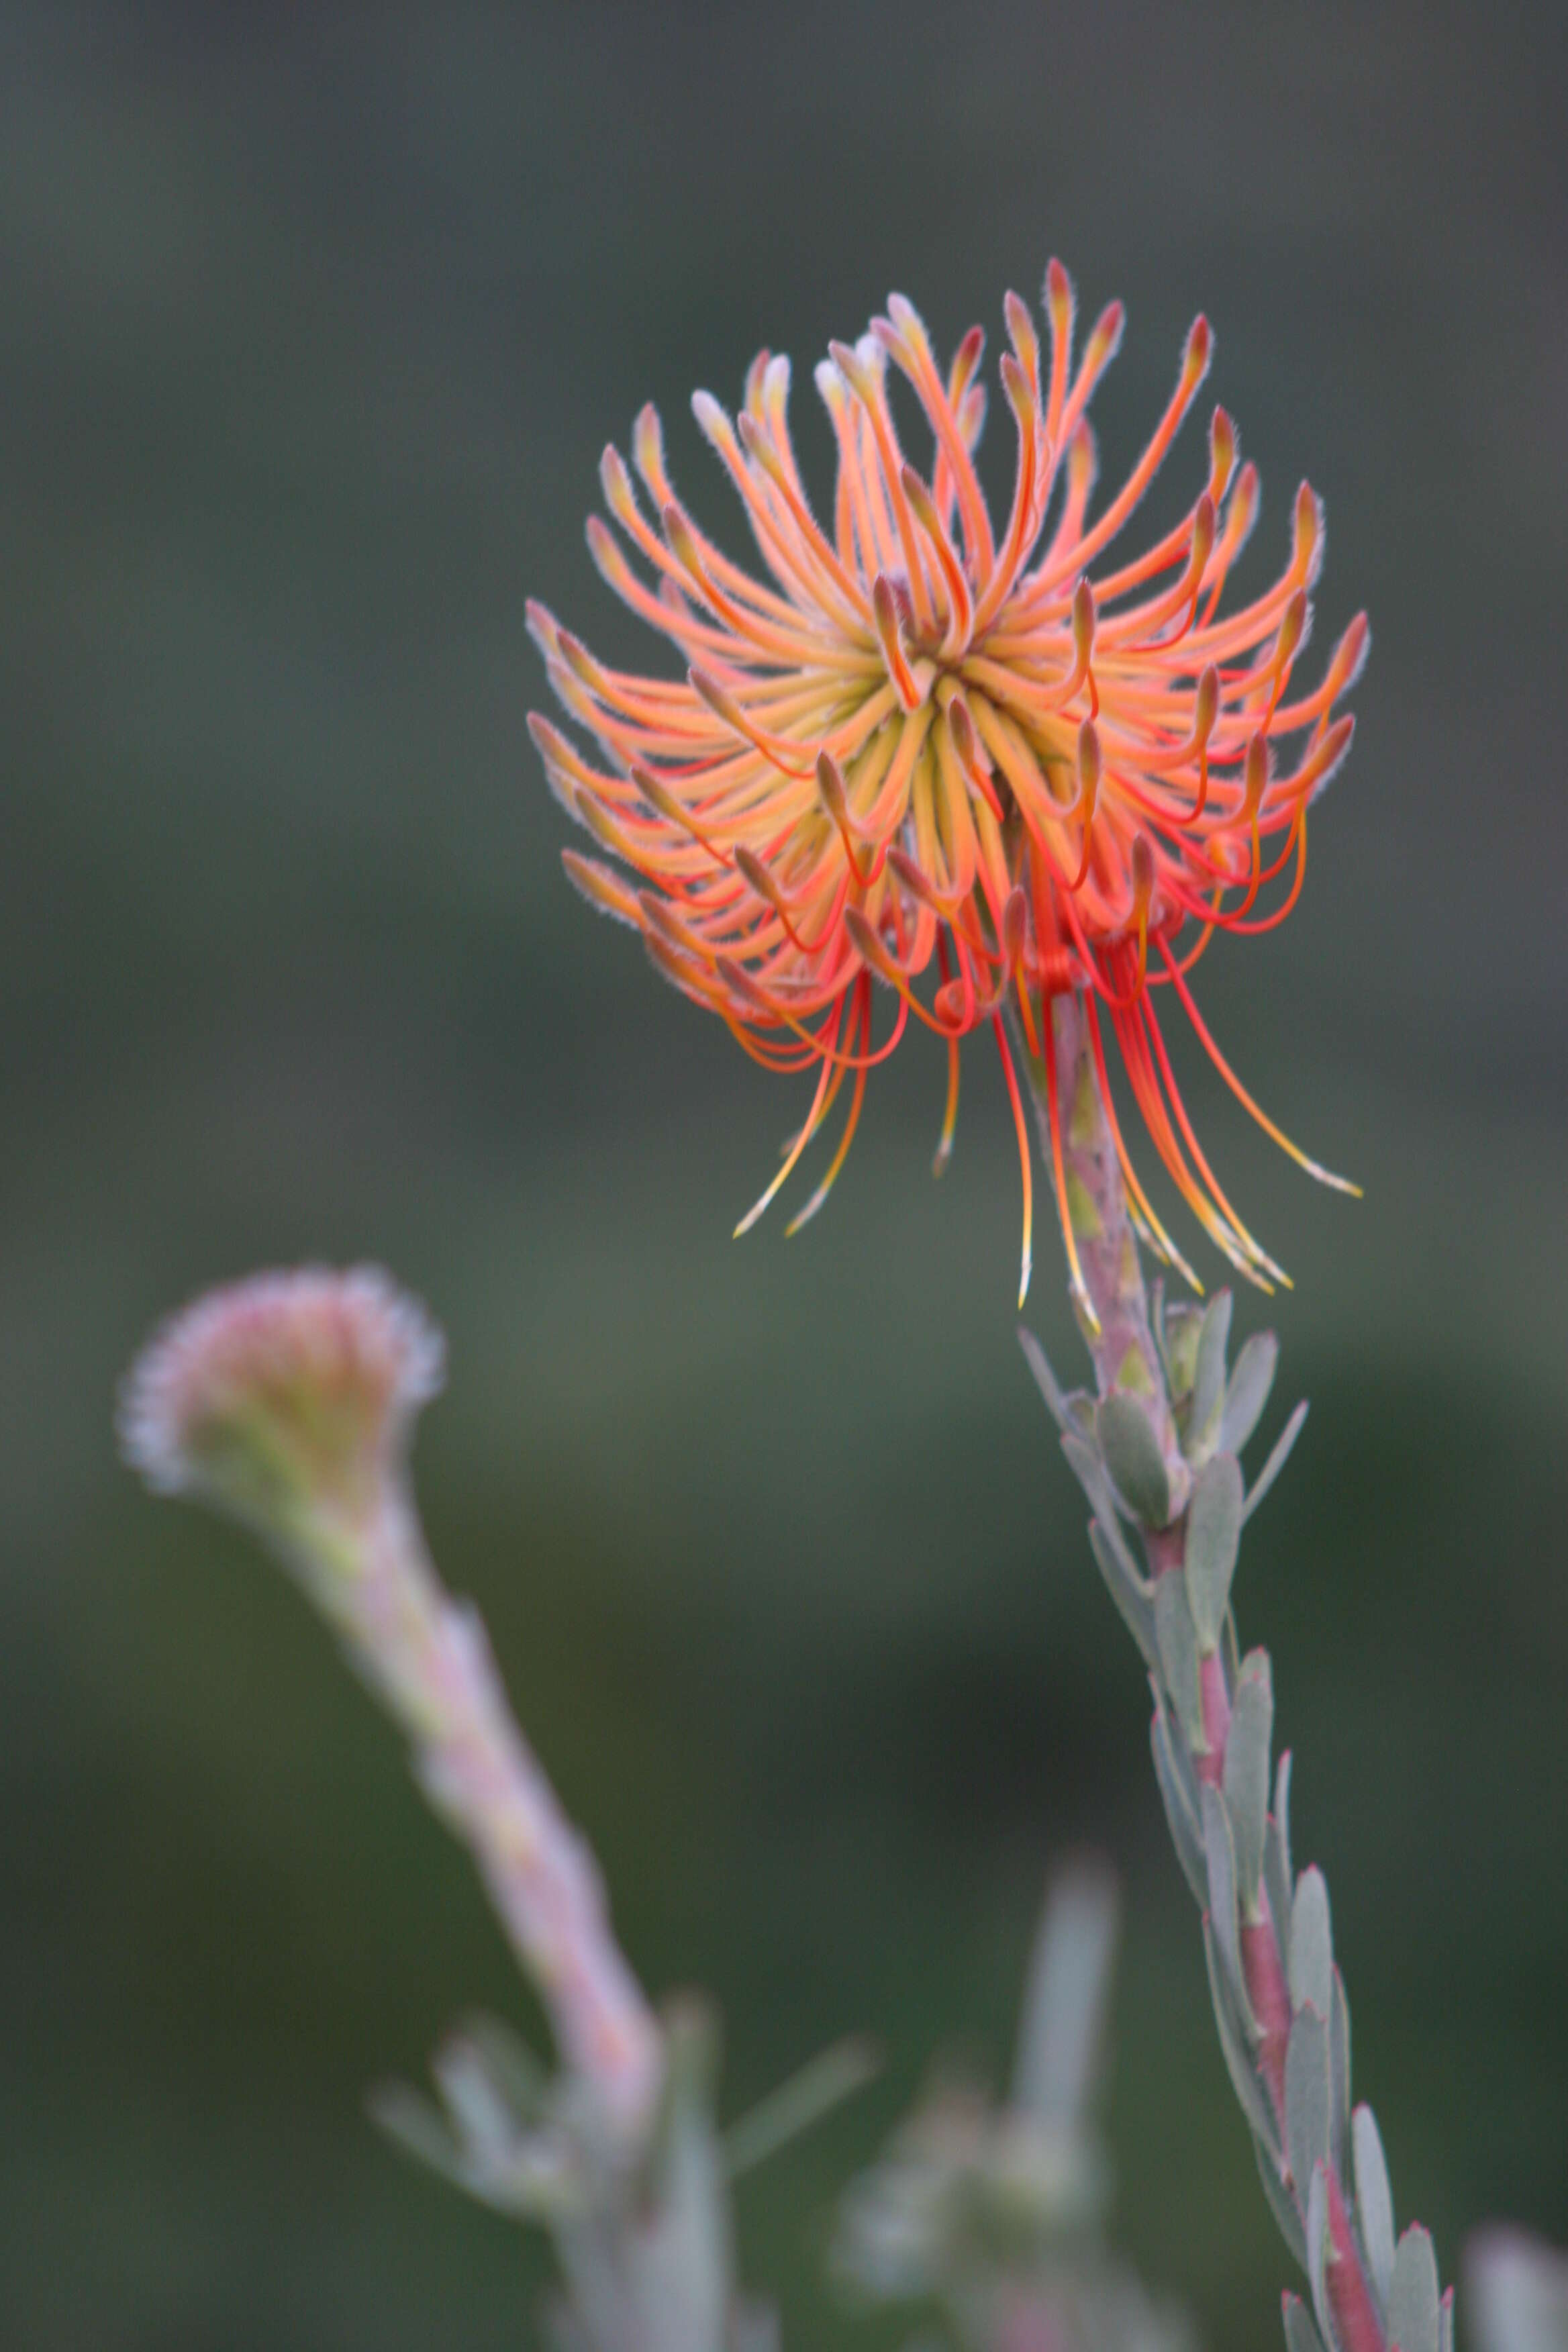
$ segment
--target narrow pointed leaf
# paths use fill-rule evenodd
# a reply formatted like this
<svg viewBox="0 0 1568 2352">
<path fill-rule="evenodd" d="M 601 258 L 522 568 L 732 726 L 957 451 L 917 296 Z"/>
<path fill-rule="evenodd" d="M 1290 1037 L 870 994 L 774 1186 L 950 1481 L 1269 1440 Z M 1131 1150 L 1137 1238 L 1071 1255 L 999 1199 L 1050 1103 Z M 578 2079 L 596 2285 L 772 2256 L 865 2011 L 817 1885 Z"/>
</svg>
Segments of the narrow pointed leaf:
<svg viewBox="0 0 1568 2352">
<path fill-rule="evenodd" d="M 1234 1301 L 1230 1291 L 1223 1287 L 1215 1293 L 1205 1311 L 1199 1333 L 1192 1392 L 1184 1437 L 1184 1449 L 1191 1460 L 1200 1461 L 1213 1449 L 1226 1388 L 1226 1361 Z"/>
<path fill-rule="evenodd" d="M 1208 1461 L 1194 1480 L 1185 1531 L 1184 1567 L 1189 1599 L 1202 1651 L 1212 1654 L 1218 1648 L 1237 1558 L 1243 1513 L 1243 1484 L 1239 1464 L 1232 1454 L 1217 1454 Z"/>
<path fill-rule="evenodd" d="M 1386 2313 L 1395 2255 L 1394 2212 L 1391 2187 L 1379 2131 L 1371 2107 L 1363 2104 L 1355 2108 L 1352 2117 L 1355 2201 L 1361 2236 L 1373 2290 Z"/>
<path fill-rule="evenodd" d="M 1155 1628 L 1152 1590 L 1133 1570 L 1130 1575 L 1131 1557 L 1109 1538 L 1101 1522 L 1091 1519 L 1088 1531 L 1090 1547 L 1103 1579 L 1119 1611 L 1136 1641 L 1146 1663 L 1152 1670 L 1160 1664 Z"/>
<path fill-rule="evenodd" d="M 1255 2137 L 1278 2155 L 1279 2144 L 1278 2126 L 1269 2099 L 1250 2055 L 1245 2028 L 1229 1989 L 1211 1919 L 1205 1918 L 1203 1930 L 1211 1995 L 1223 2056 L 1238 2100 Z"/>
<path fill-rule="evenodd" d="M 1297 1405 L 1247 1497 L 1243 1513 L 1244 1521 L 1249 1518 L 1261 1503 L 1284 1467 L 1307 1417 L 1309 1402 L 1304 1399 Z"/>
<path fill-rule="evenodd" d="M 1314 2167 L 1328 2162 L 1331 2151 L 1330 2102 L 1331 2084 L 1327 2023 L 1315 2011 L 1308 2007 L 1298 2012 L 1291 2028 L 1286 2060 L 1286 2143 L 1292 2176 L 1299 2182 L 1311 2178 Z"/>
<path fill-rule="evenodd" d="M 1219 1441 L 1222 1450 L 1239 1454 L 1252 1435 L 1265 1408 L 1276 1375 L 1279 1346 L 1273 1333 L 1264 1332 L 1252 1335 L 1238 1352 L 1230 1380 L 1221 1416 Z"/>
<path fill-rule="evenodd" d="M 1300 2298 L 1287 2292 L 1282 2298 L 1284 2330 L 1288 2352 L 1323 2352 L 1322 2340 L 1310 2313 Z"/>
<path fill-rule="evenodd" d="M 1192 1801 L 1185 1793 L 1175 1745 L 1163 1703 L 1158 1701 L 1152 1722 L 1151 1737 L 1156 1777 L 1173 1841 L 1181 1866 L 1200 1908 L 1206 1908 L 1208 1898 L 1206 1858 L 1203 1849 L 1201 1824 Z"/>
<path fill-rule="evenodd" d="M 1222 1796 L 1206 1783 L 1200 1791 L 1208 1879 L 1208 1910 L 1226 1977 L 1246 2034 L 1250 2042 L 1257 2031 L 1241 1960 L 1233 1836 Z"/>
<path fill-rule="evenodd" d="M 1062 1450 L 1092 1507 L 1100 1524 L 1106 1529 L 1108 1539 L 1120 1546 L 1125 1553 L 1128 1565 L 1136 1573 L 1136 1567 L 1121 1532 L 1119 1503 L 1097 1446 L 1075 1429 L 1069 1429 L 1061 1439 Z"/>
<path fill-rule="evenodd" d="M 1330 2018 L 1331 2107 L 1331 2158 L 1337 2175 L 1342 2181 L 1346 2176 L 1349 2154 L 1351 2080 L 1351 2027 L 1349 2008 L 1341 1970 L 1336 1965 L 1332 1970 L 1332 1996 Z"/>
<path fill-rule="evenodd" d="M 1281 1754 L 1276 1772 L 1273 1813 L 1277 1823 L 1287 1880 L 1293 1884 L 1289 1827 L 1289 1801 L 1292 1759 L 1290 1750 L 1287 1749 Z M 1280 1925 L 1283 1932 L 1285 1922 L 1281 1920 Z"/>
<path fill-rule="evenodd" d="M 1291 2192 L 1280 2177 L 1278 2164 L 1270 2156 L 1264 2143 L 1255 2137 L 1254 2146 L 1259 2177 L 1269 2206 L 1288 2248 L 1303 2271 L 1309 2269 L 1303 2216 Z"/>
<path fill-rule="evenodd" d="M 1156 1579 L 1153 1605 L 1157 1644 L 1162 1674 L 1189 1748 L 1205 1753 L 1197 1640 L 1184 1577 L 1173 1570 Z"/>
<path fill-rule="evenodd" d="M 1314 1867 L 1303 1872 L 1297 1885 L 1289 1934 L 1289 1980 L 1292 2007 L 1297 2009 L 1309 2000 L 1325 2021 L 1331 2009 L 1333 1964 L 1328 1892 L 1321 1872 Z"/>
<path fill-rule="evenodd" d="M 1224 1791 L 1235 1839 L 1240 1895 L 1246 1915 L 1255 1918 L 1264 1855 L 1273 1713 L 1270 1667 L 1267 1652 L 1256 1650 L 1244 1661 L 1235 1689 L 1232 1717 L 1225 1752 Z"/>
<path fill-rule="evenodd" d="M 1389 2289 L 1387 2316 L 1389 2342 L 1402 2352 L 1440 2352 L 1441 2322 L 1438 2273 L 1431 2236 L 1423 2227 L 1412 2224 L 1398 2241 Z"/>
<path fill-rule="evenodd" d="M 880 2053 L 868 2039 L 848 2036 L 820 2053 L 731 2126 L 721 2141 L 726 2167 L 731 2179 L 739 2178 L 807 2130 L 838 2105 L 876 2078 L 881 2068 Z"/>
<path fill-rule="evenodd" d="M 1064 1434 L 1071 1425 L 1066 1396 L 1058 1381 L 1041 1344 L 1033 1332 L 1021 1325 L 1018 1331 L 1019 1344 L 1047 1406 Z"/>
<path fill-rule="evenodd" d="M 1327 2179 L 1325 2168 L 1320 2164 L 1309 2174 L 1306 2196 L 1306 2264 L 1318 2326 L 1329 2352 L 1341 2352 L 1327 2292 L 1327 2273 L 1330 2251 L 1329 2241 Z"/>
<path fill-rule="evenodd" d="M 1172 1498 L 1166 1465 L 1149 1414 L 1137 1398 L 1120 1391 L 1101 1400 L 1097 1412 L 1096 1425 L 1101 1454 L 1114 1486 L 1132 1517 L 1152 1528 L 1163 1528 L 1172 1517 Z"/>
</svg>

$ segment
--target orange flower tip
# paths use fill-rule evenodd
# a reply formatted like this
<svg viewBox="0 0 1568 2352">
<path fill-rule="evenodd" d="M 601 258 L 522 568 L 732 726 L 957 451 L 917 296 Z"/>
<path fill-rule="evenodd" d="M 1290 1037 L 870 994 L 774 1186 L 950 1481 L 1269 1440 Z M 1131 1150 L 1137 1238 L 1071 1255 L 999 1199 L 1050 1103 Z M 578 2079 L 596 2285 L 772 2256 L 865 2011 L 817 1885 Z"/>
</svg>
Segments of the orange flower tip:
<svg viewBox="0 0 1568 2352">
<path fill-rule="evenodd" d="M 1009 336 L 1020 364 L 1037 390 L 1039 373 L 1039 352 L 1038 339 L 1028 307 L 1016 293 L 1010 290 L 1005 296 L 1004 308 Z"/>
<path fill-rule="evenodd" d="M 386 1495 L 417 1412 L 442 1386 L 444 1341 L 423 1310 L 378 1269 L 362 1266 L 344 1273 L 320 1268 L 266 1274 L 207 1293 L 166 1323 L 139 1358 L 121 1391 L 118 1428 L 125 1458 L 158 1493 L 198 1493 L 283 1539 L 299 1537 L 301 1520 L 318 1513 L 360 1515 Z"/>
<path fill-rule="evenodd" d="M 786 902 L 780 887 L 757 856 L 742 845 L 738 845 L 733 853 L 735 866 L 753 892 L 771 907 L 793 936 L 793 929 Z"/>
<path fill-rule="evenodd" d="M 1147 834 L 1141 830 L 1133 835 L 1131 853 L 1131 870 L 1135 904 L 1145 913 L 1152 898 L 1156 874 L 1154 853 Z"/>
<path fill-rule="evenodd" d="M 945 919 L 946 911 L 939 898 L 933 883 L 913 857 L 898 846 L 889 846 L 886 862 L 910 896 Z"/>
<path fill-rule="evenodd" d="M 1313 755 L 1313 763 L 1319 770 L 1310 789 L 1310 799 L 1313 803 L 1321 797 L 1343 763 L 1352 743 L 1356 724 L 1354 714 L 1345 713 L 1329 729 L 1317 753 Z"/>
<path fill-rule="evenodd" d="M 1115 355 L 1120 346 L 1125 324 L 1124 305 L 1118 299 L 1108 304 L 1092 329 L 1085 349 L 1084 365 L 1097 373 L 1104 368 Z"/>
<path fill-rule="evenodd" d="M 560 656 L 576 677 L 595 691 L 602 675 L 600 666 L 582 641 L 572 633 L 561 627 L 556 634 L 556 647 Z"/>
<path fill-rule="evenodd" d="M 1343 634 L 1333 656 L 1336 693 L 1345 693 L 1355 684 L 1364 667 L 1370 649 L 1372 638 L 1369 617 L 1364 611 L 1354 616 Z"/>
<path fill-rule="evenodd" d="M 547 607 L 537 600 L 529 597 L 525 604 L 525 624 L 531 636 L 547 658 L 554 652 L 560 634 L 559 625 Z"/>
<path fill-rule="evenodd" d="M 1036 395 L 1028 373 L 1010 350 L 1002 354 L 999 363 L 999 373 L 1011 406 L 1022 422 L 1036 408 Z"/>
<path fill-rule="evenodd" d="M 734 994 L 754 1008 L 769 1022 L 776 1023 L 778 1017 L 762 990 L 740 963 L 729 956 L 721 955 L 715 958 L 715 970 Z"/>
<path fill-rule="evenodd" d="M 1309 583 L 1315 579 L 1321 563 L 1324 536 L 1324 513 L 1321 502 L 1308 482 L 1303 480 L 1298 488 L 1293 513 L 1293 564 L 1301 570 Z"/>
<path fill-rule="evenodd" d="M 678 952 L 690 960 L 693 953 L 693 943 L 668 900 L 653 891 L 643 889 L 636 892 L 636 904 L 641 918 L 641 928 L 655 932 Z"/>
<path fill-rule="evenodd" d="M 1094 587 L 1086 573 L 1080 576 L 1074 593 L 1072 610 L 1072 625 L 1076 652 L 1079 665 L 1086 667 L 1092 654 L 1097 624 L 1097 609 Z"/>
<path fill-rule="evenodd" d="M 610 869 L 568 847 L 561 851 L 562 863 L 568 878 L 580 894 L 597 911 L 635 929 L 640 929 L 635 897 Z"/>
<path fill-rule="evenodd" d="M 1216 406 L 1211 422 L 1210 436 L 1210 466 L 1212 492 L 1216 500 L 1223 499 L 1233 472 L 1237 453 L 1237 437 L 1234 422 L 1223 406 Z"/>
<path fill-rule="evenodd" d="M 882 978 L 896 985 L 903 977 L 869 920 L 858 908 L 847 907 L 844 917 L 845 927 L 851 942 L 863 962 Z"/>
<path fill-rule="evenodd" d="M 733 726 L 739 709 L 728 692 L 703 669 L 694 666 L 688 670 L 688 680 L 692 688 L 715 714 Z"/>
<path fill-rule="evenodd" d="M 706 985 L 708 976 L 691 958 L 682 954 L 656 932 L 645 929 L 641 934 L 647 959 L 659 977 L 690 999 L 711 1005 L 713 998 L 710 987 Z"/>
<path fill-rule="evenodd" d="M 1086 719 L 1079 727 L 1076 750 L 1076 765 L 1080 794 L 1087 813 L 1092 813 L 1101 776 L 1101 750 L 1098 730 L 1093 720 Z"/>
<path fill-rule="evenodd" d="M 816 773 L 819 793 L 826 812 L 840 830 L 847 830 L 848 812 L 843 780 L 834 757 L 825 749 L 819 751 L 816 765 Z"/>
<path fill-rule="evenodd" d="M 935 992 L 932 1008 L 937 1019 L 948 1027 L 954 1027 L 963 1017 L 965 996 L 963 983 L 957 980 L 951 980 L 941 984 Z"/>
<path fill-rule="evenodd" d="M 1195 589 L 1200 585 L 1213 551 L 1216 529 L 1216 509 L 1212 496 L 1206 488 L 1200 496 L 1194 511 L 1189 560 L 1190 584 Z"/>
<path fill-rule="evenodd" d="M 858 351 L 835 339 L 830 339 L 828 348 L 830 359 L 843 382 L 864 399 L 871 389 L 867 380 L 864 364 Z"/>
<path fill-rule="evenodd" d="M 698 389 L 690 396 L 691 411 L 700 429 L 712 446 L 721 449 L 729 442 L 731 431 L 730 421 L 716 397 L 705 390 Z M 748 445 L 748 427 L 752 421 L 742 415 L 739 426 L 742 442 Z"/>
<path fill-rule="evenodd" d="M 678 504 L 670 499 L 661 509 L 660 520 L 667 541 L 683 566 L 689 572 L 700 572 L 700 565 L 694 534 L 687 519 Z"/>
<path fill-rule="evenodd" d="M 1268 777 L 1269 755 L 1268 736 L 1260 730 L 1252 737 L 1247 745 L 1244 771 L 1243 813 L 1249 819 L 1256 819 Z"/>
<path fill-rule="evenodd" d="M 615 822 L 595 796 L 584 788 L 568 783 L 566 787 L 572 793 L 571 807 L 584 825 L 604 847 L 619 856 L 626 855 L 624 838 Z"/>
<path fill-rule="evenodd" d="M 1298 588 L 1290 597 L 1282 617 L 1275 657 L 1277 663 L 1282 665 L 1289 661 L 1300 648 L 1306 632 L 1310 608 L 1306 588 Z"/>
<path fill-rule="evenodd" d="M 814 368 L 813 379 L 819 395 L 831 416 L 837 415 L 845 395 L 845 383 L 834 362 L 829 359 L 818 362 Z"/>
<path fill-rule="evenodd" d="M 1044 300 L 1055 320 L 1070 315 L 1074 299 L 1071 279 L 1060 259 L 1053 256 L 1047 264 L 1044 283 Z"/>
<path fill-rule="evenodd" d="M 965 768 L 978 765 L 978 745 L 973 720 L 966 703 L 961 695 L 955 695 L 948 703 L 946 710 L 947 721 L 958 756 Z"/>
<path fill-rule="evenodd" d="M 1217 717 L 1220 696 L 1220 681 L 1217 667 L 1210 663 L 1199 677 L 1194 703 L 1194 735 L 1198 748 L 1205 746 L 1212 733 Z"/>
<path fill-rule="evenodd" d="M 663 476 L 663 440 L 661 422 L 657 408 L 649 402 L 640 409 L 635 421 L 633 432 L 633 455 L 638 472 L 653 492 L 657 482 Z"/>
<path fill-rule="evenodd" d="M 1183 382 L 1194 389 L 1206 373 L 1212 357 L 1213 335 L 1209 321 L 1201 312 L 1195 319 L 1189 332 L 1184 356 Z"/>
<path fill-rule="evenodd" d="M 612 511 L 624 520 L 629 515 L 635 516 L 637 509 L 635 492 L 625 462 L 613 444 L 606 444 L 600 460 L 601 483 L 606 501 Z"/>
</svg>

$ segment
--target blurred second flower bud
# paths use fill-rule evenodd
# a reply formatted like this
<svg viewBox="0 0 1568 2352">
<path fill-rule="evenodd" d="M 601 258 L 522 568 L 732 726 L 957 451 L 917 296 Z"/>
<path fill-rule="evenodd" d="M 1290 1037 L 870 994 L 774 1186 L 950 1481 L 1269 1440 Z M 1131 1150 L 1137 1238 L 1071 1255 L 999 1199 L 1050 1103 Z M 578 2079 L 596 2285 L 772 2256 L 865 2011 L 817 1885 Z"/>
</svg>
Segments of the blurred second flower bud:
<svg viewBox="0 0 1568 2352">
<path fill-rule="evenodd" d="M 129 1461 L 160 1491 L 198 1493 L 275 1537 L 291 1538 L 305 1518 L 357 1519 L 374 1509 L 399 1467 L 412 1420 L 443 1381 L 444 1342 L 424 1314 L 377 1269 L 361 1266 L 344 1275 L 316 1268 L 264 1275 L 211 1292 L 173 1318 L 142 1352 L 122 1391 L 119 1426 Z"/>
</svg>

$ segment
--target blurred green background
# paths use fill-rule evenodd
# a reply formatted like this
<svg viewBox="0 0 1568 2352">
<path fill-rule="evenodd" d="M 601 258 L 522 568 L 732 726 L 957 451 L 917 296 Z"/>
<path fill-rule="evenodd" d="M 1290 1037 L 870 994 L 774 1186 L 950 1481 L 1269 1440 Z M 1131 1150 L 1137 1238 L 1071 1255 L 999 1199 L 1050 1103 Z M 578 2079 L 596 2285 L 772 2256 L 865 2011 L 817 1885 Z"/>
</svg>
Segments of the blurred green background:
<svg viewBox="0 0 1568 2352">
<path fill-rule="evenodd" d="M 700 516 L 744 542 L 685 404 L 694 384 L 731 401 L 758 345 L 793 351 L 807 467 L 827 465 L 806 364 L 898 288 L 946 347 L 1061 253 L 1090 309 L 1127 298 L 1131 331 L 1095 410 L 1109 472 L 1124 462 L 1173 377 L 1180 336 L 1205 307 L 1218 331 L 1212 384 L 1262 464 L 1266 508 L 1250 578 L 1286 546 L 1289 499 L 1306 471 L 1329 502 L 1320 639 L 1372 608 L 1360 737 L 1315 832 L 1305 902 L 1284 932 L 1205 966 L 1205 1010 L 1271 1108 L 1367 1187 L 1363 1205 L 1315 1191 L 1251 1131 L 1195 1055 L 1182 1063 L 1221 1175 L 1297 1276 L 1270 1432 L 1300 1392 L 1315 1404 L 1289 1478 L 1256 1523 L 1239 1594 L 1244 1633 L 1273 1646 L 1300 1855 L 1323 1864 L 1355 2014 L 1358 2088 L 1376 2099 L 1401 2208 L 1434 2225 L 1451 2276 L 1474 2222 L 1506 2212 L 1568 2240 L 1568 89 L 1552 8 L 1065 5 L 562 8 L 59 5 L 0 13 L 0 2339 L 65 2348 L 500 2347 L 522 2341 L 542 2267 L 500 2221 L 471 2210 L 386 2149 L 363 2093 L 386 2071 L 417 2071 L 444 2021 L 480 2000 L 529 2017 L 460 1856 L 424 1815 L 395 1745 L 314 1623 L 237 1537 L 192 1511 L 153 1507 L 115 1464 L 113 1389 L 162 1310 L 203 1285 L 270 1261 L 383 1259 L 427 1300 L 451 1338 L 448 1395 L 418 1450 L 439 1559 L 484 1608 L 522 1717 L 605 1864 L 629 1950 L 654 1989 L 710 1988 L 727 2019 L 731 2114 L 826 2040 L 864 2025 L 885 2037 L 886 2080 L 740 2200 L 749 2278 L 781 2299 L 794 2352 L 879 2352 L 888 2328 L 846 2315 L 821 2282 L 835 2189 L 887 2129 L 933 2052 L 955 2044 L 999 2070 L 1047 1857 L 1102 1844 L 1126 1874 L 1130 1934 L 1115 2007 L 1118 2231 L 1155 2284 L 1189 2298 L 1215 2352 L 1274 2342 L 1287 2267 L 1213 2040 L 1186 1890 L 1164 1845 L 1131 1647 L 1092 1576 L 1081 1510 L 1012 1338 L 1017 1171 L 996 1072 L 968 1065 L 956 1162 L 933 1187 L 943 1069 L 915 1042 L 872 1091 L 829 1213 L 786 1246 L 780 1219 L 729 1240 L 800 1111 L 789 1083 L 764 1078 L 563 884 L 564 834 L 523 732 L 542 682 L 521 625 L 526 593 L 605 650 L 639 648 L 591 570 L 595 470 L 651 394 Z M 1047 1233 L 1030 1312 L 1078 1376 Z M 1153 506 L 1185 504 L 1202 478 L 1195 428 Z M 1008 436 L 993 421 L 988 478 L 999 499 Z"/>
</svg>

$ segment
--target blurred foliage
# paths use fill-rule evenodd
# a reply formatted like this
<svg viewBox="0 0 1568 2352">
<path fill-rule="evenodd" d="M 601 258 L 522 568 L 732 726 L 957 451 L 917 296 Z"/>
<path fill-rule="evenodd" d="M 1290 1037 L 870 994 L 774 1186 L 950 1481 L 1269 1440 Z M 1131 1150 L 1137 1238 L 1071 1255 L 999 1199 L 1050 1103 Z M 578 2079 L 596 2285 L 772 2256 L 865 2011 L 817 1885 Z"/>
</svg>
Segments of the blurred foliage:
<svg viewBox="0 0 1568 2352">
<path fill-rule="evenodd" d="M 428 1297 L 452 1339 L 451 1394 L 421 1444 L 421 1491 L 444 1570 L 489 1623 L 521 1717 L 605 1861 L 628 1948 L 655 1989 L 701 1982 L 722 2002 L 737 2112 L 826 2041 L 869 2028 L 892 2054 L 886 2084 L 741 2191 L 746 2276 L 778 2294 L 789 2344 L 879 2352 L 879 2324 L 845 2314 L 823 2272 L 832 2198 L 907 2104 L 933 2049 L 966 2037 L 996 2073 L 1016 2010 L 1044 1856 L 1090 1837 L 1124 1869 L 1129 1913 L 1108 2138 L 1119 2174 L 1114 2229 L 1220 2351 L 1274 2338 L 1280 2260 L 1210 2031 L 1202 1961 L 1150 1781 L 1145 1698 L 1082 1541 L 1082 1511 L 1011 1338 L 1016 1171 L 996 1075 L 975 1055 L 944 1183 L 925 1176 L 941 1114 L 941 1054 L 914 1045 L 874 1087 L 831 1213 L 786 1248 L 780 1226 L 729 1239 L 801 1106 L 659 984 L 561 883 L 562 819 L 542 787 L 522 719 L 541 680 L 521 624 L 527 592 L 613 655 L 637 642 L 595 578 L 580 526 L 597 461 L 646 395 L 665 411 L 672 465 L 705 521 L 739 532 L 685 405 L 694 383 L 731 396 L 762 341 L 797 356 L 798 404 L 820 478 L 805 365 L 895 285 L 948 344 L 1056 250 L 1087 300 L 1128 299 L 1125 352 L 1096 404 L 1109 471 L 1138 445 L 1204 306 L 1218 329 L 1216 395 L 1264 473 L 1262 570 L 1303 470 L 1328 502 L 1325 637 L 1363 601 L 1376 636 L 1302 907 L 1205 969 L 1205 1011 L 1287 1128 L 1367 1187 L 1360 1205 L 1313 1192 L 1194 1074 L 1205 1139 L 1254 1228 L 1296 1276 L 1279 1395 L 1314 1410 L 1250 1543 L 1248 1635 L 1272 1648 L 1280 1738 L 1297 1749 L 1294 1842 L 1329 1869 L 1366 2087 L 1399 2185 L 1450 2264 L 1470 2222 L 1505 2212 L 1568 2241 L 1568 1512 L 1561 645 L 1568 580 L 1568 211 L 1555 11 L 1039 1 L 759 9 L 61 5 L 0 10 L 5 855 L 0 860 L 0 2335 L 38 2348 L 513 2345 L 527 2291 L 511 2232 L 400 2165 L 361 2111 L 469 2001 L 516 2012 L 499 1937 L 304 1613 L 237 1539 L 195 1517 L 155 1511 L 115 1468 L 108 1417 L 115 1378 L 168 1305 L 254 1264 L 378 1255 Z M 1074 1346 L 1042 1246 L 1036 1307 L 1055 1360 Z M 1196 480 L 1195 441 L 1151 504 Z"/>
</svg>

